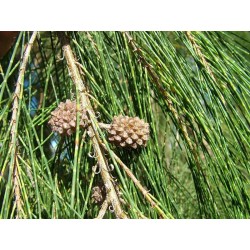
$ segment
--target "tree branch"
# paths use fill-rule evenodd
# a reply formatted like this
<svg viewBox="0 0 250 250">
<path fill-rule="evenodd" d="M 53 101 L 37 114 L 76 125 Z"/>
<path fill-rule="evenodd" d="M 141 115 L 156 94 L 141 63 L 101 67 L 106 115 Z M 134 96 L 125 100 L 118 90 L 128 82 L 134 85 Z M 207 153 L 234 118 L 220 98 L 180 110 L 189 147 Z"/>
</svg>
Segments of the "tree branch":
<svg viewBox="0 0 250 250">
<path fill-rule="evenodd" d="M 22 204 L 21 196 L 20 194 L 19 177 L 19 167 L 17 153 L 18 155 L 18 150 L 16 151 L 15 160 L 14 171 L 13 175 L 14 193 L 15 198 L 14 203 L 16 206 L 16 219 L 17 219 L 21 218 Z"/>
<path fill-rule="evenodd" d="M 104 216 L 108 208 L 108 206 L 109 202 L 108 202 L 107 198 L 106 198 L 103 203 L 97 217 L 95 218 L 98 219 L 102 219 Z"/>
<path fill-rule="evenodd" d="M 205 57 L 202 52 L 200 47 L 196 42 L 194 37 L 190 31 L 189 30 L 186 34 L 188 39 L 191 43 L 193 47 L 195 52 L 201 60 L 201 61 L 203 65 L 207 71 L 209 75 L 210 75 L 214 82 L 218 82 L 215 77 L 213 71 L 211 69 L 209 64 L 205 58 Z M 223 96 L 221 95 L 220 94 L 221 99 L 225 105 L 225 100 Z M 225 84 L 222 83 L 222 87 L 225 88 L 226 88 Z"/>
<path fill-rule="evenodd" d="M 188 134 L 187 128 L 181 116 L 180 117 L 177 111 L 173 105 L 171 98 L 169 94 L 163 87 L 158 76 L 157 76 L 152 67 L 143 56 L 141 49 L 137 46 L 135 42 L 131 36 L 128 32 L 123 32 L 124 37 L 128 40 L 128 43 L 132 49 L 133 53 L 137 54 L 139 58 L 139 60 L 144 66 L 147 70 L 153 81 L 153 82 L 165 98 L 168 108 L 173 115 L 178 124 L 181 131 L 189 147 L 192 152 L 199 171 L 202 171 L 199 160 L 198 155 L 196 148 L 193 144 Z"/>
<path fill-rule="evenodd" d="M 94 109 L 93 109 L 87 94 L 87 89 L 82 79 L 79 71 L 68 39 L 63 32 L 59 32 L 58 35 L 61 42 L 64 53 L 70 73 L 70 75 L 74 83 L 75 83 L 76 89 L 79 93 L 82 107 L 86 110 L 91 124 L 88 128 L 88 133 L 92 141 L 96 156 L 97 156 L 97 161 L 101 170 L 101 176 L 103 180 L 105 186 L 108 199 L 113 206 L 116 217 L 121 218 L 127 218 L 126 214 L 123 211 L 117 194 L 113 185 L 111 177 L 108 170 L 107 160 L 102 149 L 99 144 L 100 138 L 98 131 L 99 126 L 95 114 Z"/>
<path fill-rule="evenodd" d="M 114 158 L 117 162 L 123 169 L 126 173 L 131 179 L 141 192 L 146 199 L 151 205 L 154 209 L 155 208 L 158 213 L 161 217 L 162 218 L 169 218 L 169 217 L 174 218 L 171 216 L 167 216 L 156 203 L 151 197 L 153 196 L 149 194 L 149 191 L 148 191 L 144 188 L 133 174 L 131 171 L 122 161 L 112 150 L 111 153 Z M 101 144 L 105 151 L 109 152 L 104 144 L 103 143 Z"/>
<path fill-rule="evenodd" d="M 18 162 L 18 141 L 17 136 L 18 124 L 20 112 L 20 107 L 23 95 L 23 89 L 24 75 L 31 49 L 37 35 L 37 32 L 33 32 L 33 33 L 27 46 L 24 53 L 19 71 L 19 73 L 14 94 L 13 99 L 13 110 L 10 124 L 11 128 L 11 140 L 10 144 L 11 156 L 10 169 L 10 173 L 13 173 L 13 177 L 15 201 L 14 202 L 16 206 L 16 212 L 17 210 L 16 218 L 20 218 L 21 217 L 20 212 L 22 208 L 21 207 L 22 202 L 21 201 L 19 182 L 18 179 L 19 179 Z"/>
</svg>

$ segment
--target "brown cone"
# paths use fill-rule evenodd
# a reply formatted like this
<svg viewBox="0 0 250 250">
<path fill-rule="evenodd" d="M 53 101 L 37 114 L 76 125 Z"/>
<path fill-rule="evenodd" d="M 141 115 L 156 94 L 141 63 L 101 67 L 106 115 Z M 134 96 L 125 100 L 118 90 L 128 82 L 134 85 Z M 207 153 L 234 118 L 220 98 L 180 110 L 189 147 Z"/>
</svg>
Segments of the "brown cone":
<svg viewBox="0 0 250 250">
<path fill-rule="evenodd" d="M 76 101 L 72 101 L 67 99 L 65 103 L 61 102 L 59 105 L 55 110 L 51 112 L 51 118 L 48 123 L 49 123 L 51 127 L 54 132 L 58 132 L 61 135 L 70 135 L 76 131 L 76 121 L 77 117 L 76 108 Z M 86 114 L 87 113 L 82 110 L 80 114 L 80 126 L 82 127 L 86 127 L 87 125 L 87 118 Z"/>
<path fill-rule="evenodd" d="M 120 116 L 115 116 L 111 125 L 110 129 L 108 131 L 108 137 L 109 141 L 117 146 L 131 148 L 135 149 L 139 147 L 145 147 L 149 138 L 149 124 L 145 122 L 137 117 L 131 117 L 119 115 Z"/>
<path fill-rule="evenodd" d="M 105 197 L 105 191 L 104 187 L 98 186 L 96 186 L 92 188 L 92 193 L 91 197 L 94 203 L 97 203 L 95 204 L 99 203 L 99 204 L 103 202 Z"/>
</svg>

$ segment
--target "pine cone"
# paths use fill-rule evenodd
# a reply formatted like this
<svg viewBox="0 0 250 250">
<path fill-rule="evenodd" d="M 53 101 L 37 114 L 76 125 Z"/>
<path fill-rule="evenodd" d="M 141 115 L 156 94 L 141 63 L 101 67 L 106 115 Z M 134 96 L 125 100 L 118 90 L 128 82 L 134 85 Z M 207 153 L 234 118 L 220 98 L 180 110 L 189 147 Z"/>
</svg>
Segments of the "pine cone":
<svg viewBox="0 0 250 250">
<path fill-rule="evenodd" d="M 92 193 L 91 197 L 93 202 L 97 204 L 99 204 L 103 202 L 105 197 L 105 192 L 104 187 L 96 186 L 92 188 Z"/>
<path fill-rule="evenodd" d="M 49 123 L 53 131 L 57 132 L 62 135 L 70 135 L 76 131 L 76 121 L 77 117 L 76 108 L 76 101 L 72 101 L 67 99 L 65 103 L 61 102 L 57 108 L 53 111 L 51 113 L 52 116 L 48 123 Z M 80 126 L 82 127 L 86 127 L 88 123 L 87 122 L 87 118 L 86 111 L 82 110 L 81 109 L 80 116 Z"/>
<path fill-rule="evenodd" d="M 134 148 L 135 149 L 138 147 L 145 147 L 149 138 L 149 124 L 145 122 L 137 117 L 131 117 L 119 115 L 114 117 L 110 128 L 108 131 L 109 135 L 108 136 L 109 141 L 113 143 L 117 146 Z"/>
</svg>

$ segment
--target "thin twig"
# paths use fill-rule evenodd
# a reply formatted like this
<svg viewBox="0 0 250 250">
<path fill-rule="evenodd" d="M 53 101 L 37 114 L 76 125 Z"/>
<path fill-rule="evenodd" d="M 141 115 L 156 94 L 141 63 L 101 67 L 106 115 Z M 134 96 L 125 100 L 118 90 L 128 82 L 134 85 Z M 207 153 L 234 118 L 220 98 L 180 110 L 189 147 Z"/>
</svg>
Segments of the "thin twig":
<svg viewBox="0 0 250 250">
<path fill-rule="evenodd" d="M 93 109 L 87 94 L 87 88 L 81 77 L 79 70 L 76 64 L 76 61 L 74 56 L 68 39 L 63 32 L 59 32 L 58 35 L 61 41 L 62 47 L 64 53 L 70 73 L 72 79 L 76 86 L 76 89 L 79 93 L 82 107 L 86 110 L 90 120 L 91 124 L 88 128 L 88 132 L 92 141 L 96 157 L 97 155 L 97 161 L 101 170 L 101 176 L 103 180 L 105 186 L 108 199 L 112 205 L 117 218 L 128 218 L 122 209 L 120 202 L 117 194 L 112 182 L 112 178 L 109 173 L 108 169 L 107 160 L 101 147 L 99 144 L 100 138 L 98 131 L 99 126 L 95 114 L 94 109 Z"/>
<path fill-rule="evenodd" d="M 19 167 L 18 158 L 18 142 L 17 135 L 18 127 L 18 123 L 20 112 L 20 105 L 22 98 L 23 93 L 23 89 L 24 75 L 31 49 L 37 35 L 37 32 L 33 32 L 33 33 L 27 46 L 24 53 L 19 71 L 19 73 L 14 94 L 13 99 L 13 110 L 10 124 L 11 128 L 11 140 L 10 145 L 11 151 L 11 155 L 10 170 L 13 175 L 14 190 L 16 210 L 17 214 L 16 213 L 16 218 L 20 218 L 21 216 L 20 211 L 22 210 L 21 205 L 22 204 L 21 200 L 19 182 L 19 176 L 18 165 Z"/>
<path fill-rule="evenodd" d="M 210 66 L 202 52 L 200 47 L 196 42 L 194 37 L 190 31 L 187 31 L 186 33 L 187 37 L 191 43 L 193 47 L 195 52 L 201 60 L 201 61 L 203 65 L 207 71 L 209 75 L 210 75 L 214 82 L 218 82 L 216 79 L 214 74 L 210 67 Z M 207 141 L 206 141 L 203 137 L 202 142 L 210 156 L 212 155 L 212 151 Z M 222 101 L 225 105 L 225 100 L 223 96 L 221 94 L 220 96 Z M 204 160 L 204 153 L 202 153 L 201 156 L 202 160 Z M 225 88 L 225 87 L 224 83 L 222 87 Z"/>
<path fill-rule="evenodd" d="M 107 130 L 111 128 L 111 124 L 99 123 L 99 127 L 103 129 L 106 129 Z"/>
<path fill-rule="evenodd" d="M 20 194 L 19 177 L 19 166 L 17 154 L 18 154 L 18 149 L 17 149 L 15 157 L 15 162 L 13 175 L 14 193 L 15 199 L 14 203 L 16 204 L 16 219 L 17 219 L 21 218 L 22 204 L 21 196 Z"/>
<path fill-rule="evenodd" d="M 105 199 L 102 205 L 97 217 L 95 218 L 98 219 L 102 219 L 104 216 L 108 208 L 109 203 L 107 199 Z"/>
<path fill-rule="evenodd" d="M 162 218 L 168 218 L 168 217 L 156 203 L 157 202 L 154 202 L 149 193 L 149 191 L 148 191 L 144 188 L 133 174 L 131 171 L 122 161 L 113 151 L 110 151 L 110 152 L 119 165 L 121 166 L 126 173 L 131 179 L 138 188 L 142 193 L 143 195 L 146 199 L 151 205 L 152 207 L 156 209 L 156 210 Z M 103 143 L 101 144 L 105 151 L 109 152 L 104 144 Z"/>
<path fill-rule="evenodd" d="M 129 44 L 133 52 L 137 54 L 139 58 L 139 60 L 144 66 L 146 68 L 154 83 L 160 91 L 164 97 L 166 101 L 168 108 L 173 115 L 175 119 L 178 123 L 180 129 L 189 147 L 193 154 L 196 163 L 199 170 L 202 171 L 199 160 L 197 151 L 192 142 L 192 141 L 189 136 L 187 130 L 187 128 L 181 116 L 179 116 L 177 111 L 174 107 L 171 99 L 169 94 L 163 87 L 158 76 L 157 76 L 152 67 L 143 56 L 142 51 L 135 42 L 131 36 L 128 32 L 123 32 L 124 37 L 127 38 Z"/>
<path fill-rule="evenodd" d="M 194 50 L 198 56 L 200 58 L 203 65 L 207 71 L 209 75 L 210 75 L 214 82 L 219 82 L 216 79 L 214 74 L 210 67 L 210 66 L 202 52 L 200 47 L 196 42 L 194 37 L 190 31 L 189 30 L 186 34 L 188 39 L 191 43 L 194 49 Z M 221 98 L 224 104 L 225 104 L 225 100 L 223 96 L 221 94 L 220 96 Z M 226 87 L 225 84 L 222 84 L 223 89 L 224 88 Z"/>
<path fill-rule="evenodd" d="M 99 52 L 97 44 L 94 42 L 93 38 L 89 32 L 86 32 L 87 36 L 87 37 L 91 43 L 94 48 L 94 50 L 95 50 L 98 57 L 99 60 L 100 58 L 100 52 Z"/>
<path fill-rule="evenodd" d="M 202 62 L 202 63 L 214 81 L 215 81 L 215 77 L 211 69 L 210 68 L 210 67 L 203 54 L 202 53 L 200 48 L 195 41 L 195 40 L 191 32 L 189 31 L 186 32 L 188 38 L 193 46 L 195 51 L 200 58 Z"/>
</svg>

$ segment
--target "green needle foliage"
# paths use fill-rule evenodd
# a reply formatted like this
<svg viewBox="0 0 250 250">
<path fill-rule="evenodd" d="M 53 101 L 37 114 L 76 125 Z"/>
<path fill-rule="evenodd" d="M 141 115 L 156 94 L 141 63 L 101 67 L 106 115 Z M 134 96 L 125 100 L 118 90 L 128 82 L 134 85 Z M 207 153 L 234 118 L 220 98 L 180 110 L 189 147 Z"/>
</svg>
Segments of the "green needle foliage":
<svg viewBox="0 0 250 250">
<path fill-rule="evenodd" d="M 102 140 L 108 149 L 106 155 L 116 188 L 120 193 L 122 208 L 129 218 L 159 218 L 157 211 L 152 207 L 109 151 L 113 150 L 128 167 L 164 213 L 166 218 L 250 218 L 250 168 L 249 164 L 250 122 L 249 109 L 250 91 L 250 34 L 242 32 L 68 32 L 71 46 L 88 90 L 88 94 L 99 122 L 110 124 L 115 115 L 138 116 L 150 124 L 150 139 L 146 148 L 134 151 L 115 147 L 107 142 L 107 132 L 103 129 L 99 131 Z M 31 36 L 31 32 L 20 32 L 12 48 L 1 61 L 0 96 L 0 218 L 21 218 L 96 218 L 102 205 L 94 202 L 92 196 L 92 187 L 103 185 L 101 175 L 92 171 L 97 163 L 91 139 L 86 130 L 77 127 L 76 133 L 66 138 L 52 132 L 48 124 L 51 112 L 62 102 L 68 99 L 80 100 L 69 72 L 57 34 L 52 32 L 40 32 L 33 46 L 22 84 L 23 95 L 19 102 L 20 115 L 17 124 L 17 159 L 18 178 L 16 183 L 13 173 L 9 167 L 13 157 L 10 150 L 11 133 L 10 126 L 14 93 L 23 52 Z M 103 218 L 116 218 L 110 207 Z"/>
</svg>

